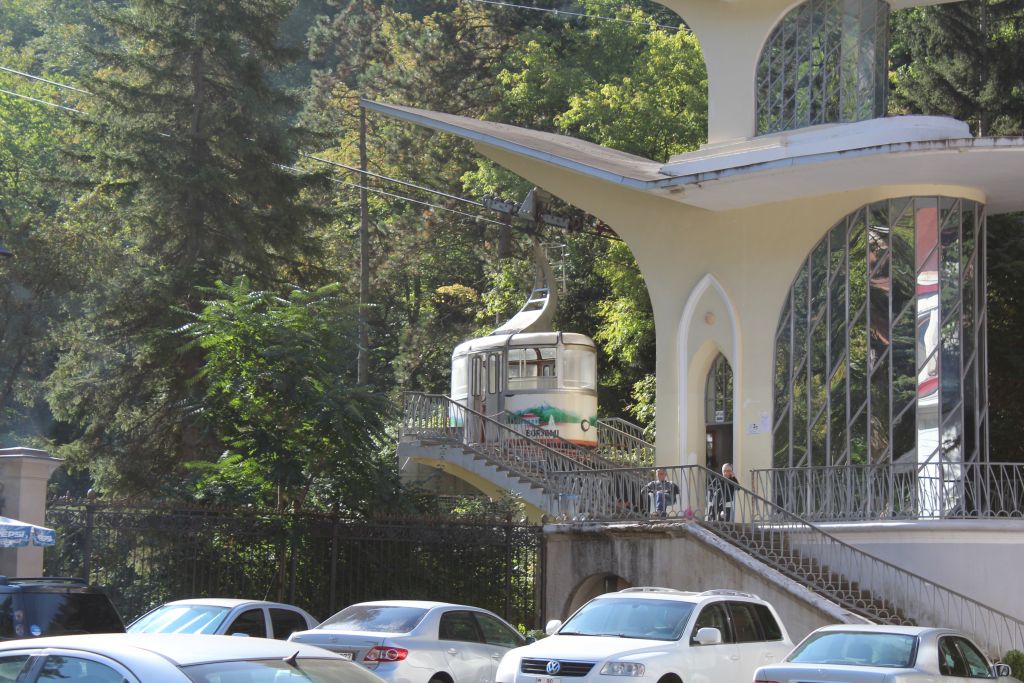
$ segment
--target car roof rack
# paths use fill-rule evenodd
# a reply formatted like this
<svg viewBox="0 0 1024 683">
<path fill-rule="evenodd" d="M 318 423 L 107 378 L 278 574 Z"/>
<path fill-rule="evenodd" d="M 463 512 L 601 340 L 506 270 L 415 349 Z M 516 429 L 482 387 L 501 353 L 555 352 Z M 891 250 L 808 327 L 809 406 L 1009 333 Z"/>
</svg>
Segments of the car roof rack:
<svg viewBox="0 0 1024 683">
<path fill-rule="evenodd" d="M 761 599 L 757 594 L 729 589 L 711 589 L 699 593 L 700 596 L 728 596 L 743 597 L 755 599 Z"/>
<path fill-rule="evenodd" d="M 662 593 L 682 595 L 697 595 L 697 593 L 690 591 L 684 591 L 672 588 L 658 587 L 628 587 L 617 592 L 622 593 Z"/>
</svg>

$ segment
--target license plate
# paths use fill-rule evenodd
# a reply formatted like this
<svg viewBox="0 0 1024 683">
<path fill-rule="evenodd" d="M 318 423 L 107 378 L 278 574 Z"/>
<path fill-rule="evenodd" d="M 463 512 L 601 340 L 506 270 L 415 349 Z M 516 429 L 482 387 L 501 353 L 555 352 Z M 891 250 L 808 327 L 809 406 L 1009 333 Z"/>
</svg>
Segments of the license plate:
<svg viewBox="0 0 1024 683">
<path fill-rule="evenodd" d="M 536 683 L 560 683 L 560 679 L 551 677 L 539 677 L 536 679 Z"/>
<path fill-rule="evenodd" d="M 343 651 L 336 653 L 342 658 L 350 661 L 353 659 L 354 653 L 350 651 Z"/>
</svg>

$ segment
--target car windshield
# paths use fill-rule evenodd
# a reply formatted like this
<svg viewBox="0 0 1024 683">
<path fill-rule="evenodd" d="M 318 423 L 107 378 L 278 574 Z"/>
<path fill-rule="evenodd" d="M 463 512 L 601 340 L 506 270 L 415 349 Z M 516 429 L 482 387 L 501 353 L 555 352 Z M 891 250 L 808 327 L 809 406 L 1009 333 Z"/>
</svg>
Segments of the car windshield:
<svg viewBox="0 0 1024 683">
<path fill-rule="evenodd" d="M 662 640 L 678 640 L 694 607 L 692 603 L 673 600 L 616 598 L 593 600 L 582 608 L 563 625 L 557 633 L 561 635 L 611 636 Z"/>
<path fill-rule="evenodd" d="M 229 608 L 203 605 L 165 605 L 150 612 L 137 620 L 128 627 L 128 633 L 165 633 L 214 634 L 229 612 Z"/>
<path fill-rule="evenodd" d="M 380 679 L 373 674 L 354 664 L 336 659 L 324 659 L 308 657 L 300 657 L 292 663 L 279 659 L 240 660 L 208 663 L 182 667 L 182 671 L 197 683 L 223 683 L 227 681 L 250 681 L 254 683 L 298 683 L 302 682 L 325 683 L 380 683 Z"/>
<path fill-rule="evenodd" d="M 841 664 L 845 665 L 896 668 L 907 668 L 913 666 L 916 653 L 917 638 L 907 634 L 846 631 L 832 631 L 814 634 L 798 646 L 786 660 L 790 662 L 814 664 Z"/>
<path fill-rule="evenodd" d="M 353 605 L 336 614 L 320 624 L 317 628 L 347 631 L 406 633 L 415 628 L 426 614 L 427 609 L 414 607 L 378 605 Z"/>
<path fill-rule="evenodd" d="M 94 593 L 25 592 L 5 596 L 0 602 L 0 637 L 21 637 L 92 633 L 124 632 L 123 622 L 105 595 Z"/>
</svg>

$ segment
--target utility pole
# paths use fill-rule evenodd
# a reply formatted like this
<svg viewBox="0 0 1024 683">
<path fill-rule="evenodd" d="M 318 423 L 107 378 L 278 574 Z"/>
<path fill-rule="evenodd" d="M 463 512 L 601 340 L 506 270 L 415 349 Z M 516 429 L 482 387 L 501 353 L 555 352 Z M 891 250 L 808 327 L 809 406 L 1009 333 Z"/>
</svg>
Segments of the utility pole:
<svg viewBox="0 0 1024 683">
<path fill-rule="evenodd" d="M 359 113 L 360 201 L 360 278 L 358 324 L 357 384 L 364 385 L 368 383 L 368 345 L 369 269 L 369 222 L 368 199 L 368 177 L 366 173 L 368 166 L 366 146 L 366 110 L 360 104 Z"/>
</svg>

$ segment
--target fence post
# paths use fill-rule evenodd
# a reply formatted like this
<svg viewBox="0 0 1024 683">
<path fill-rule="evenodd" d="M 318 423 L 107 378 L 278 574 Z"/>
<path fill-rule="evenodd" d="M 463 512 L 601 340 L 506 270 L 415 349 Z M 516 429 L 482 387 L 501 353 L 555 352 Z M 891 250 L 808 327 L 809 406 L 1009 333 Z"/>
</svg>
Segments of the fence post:
<svg viewBox="0 0 1024 683">
<path fill-rule="evenodd" d="M 86 582 L 89 583 L 91 570 L 92 536 L 94 528 L 94 518 L 95 504 L 91 502 L 87 502 L 85 506 L 86 512 L 86 519 L 85 536 L 83 544 L 83 572 Z"/>
<path fill-rule="evenodd" d="M 504 615 L 507 620 L 512 621 L 511 616 L 512 567 L 512 513 L 508 512 L 506 517 L 505 532 L 505 596 Z"/>
<path fill-rule="evenodd" d="M 288 602 L 292 604 L 296 603 L 297 565 L 297 544 L 298 538 L 297 528 L 298 526 L 297 521 L 298 517 L 297 513 L 293 510 L 290 528 L 290 565 L 289 569 L 290 573 L 289 584 Z"/>
<path fill-rule="evenodd" d="M 329 615 L 333 615 L 336 610 L 336 590 L 337 568 L 338 526 L 338 520 L 336 515 L 332 515 L 332 533 L 330 563 Z"/>
</svg>

